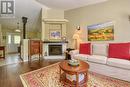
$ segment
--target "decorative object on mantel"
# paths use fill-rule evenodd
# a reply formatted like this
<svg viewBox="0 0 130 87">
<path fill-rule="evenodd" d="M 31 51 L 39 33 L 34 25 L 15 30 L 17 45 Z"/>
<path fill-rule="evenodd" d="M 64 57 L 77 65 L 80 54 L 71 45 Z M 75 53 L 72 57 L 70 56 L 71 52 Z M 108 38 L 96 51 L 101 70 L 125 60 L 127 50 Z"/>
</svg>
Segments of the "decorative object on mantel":
<svg viewBox="0 0 130 87">
<path fill-rule="evenodd" d="M 106 22 L 104 23 L 96 24 L 88 26 L 87 25 L 88 33 L 88 41 L 105 41 L 114 40 L 114 26 L 113 22 Z"/>
<path fill-rule="evenodd" d="M 64 43 L 66 41 L 66 37 L 64 36 L 62 36 L 61 39 Z"/>
</svg>

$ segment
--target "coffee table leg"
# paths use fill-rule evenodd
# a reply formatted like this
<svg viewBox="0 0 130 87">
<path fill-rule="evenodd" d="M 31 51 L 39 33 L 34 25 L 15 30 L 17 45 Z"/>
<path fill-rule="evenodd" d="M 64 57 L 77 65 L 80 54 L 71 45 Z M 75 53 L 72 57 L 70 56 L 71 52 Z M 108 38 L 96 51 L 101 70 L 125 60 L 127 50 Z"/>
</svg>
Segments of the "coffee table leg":
<svg viewBox="0 0 130 87">
<path fill-rule="evenodd" d="M 61 81 L 61 67 L 60 69 L 60 83 Z"/>
<path fill-rule="evenodd" d="M 76 87 L 78 87 L 79 79 L 79 75 L 80 74 L 76 73 Z"/>
<path fill-rule="evenodd" d="M 86 73 L 85 79 L 86 77 L 86 83 L 85 87 L 87 87 L 88 75 L 88 70 Z"/>
</svg>

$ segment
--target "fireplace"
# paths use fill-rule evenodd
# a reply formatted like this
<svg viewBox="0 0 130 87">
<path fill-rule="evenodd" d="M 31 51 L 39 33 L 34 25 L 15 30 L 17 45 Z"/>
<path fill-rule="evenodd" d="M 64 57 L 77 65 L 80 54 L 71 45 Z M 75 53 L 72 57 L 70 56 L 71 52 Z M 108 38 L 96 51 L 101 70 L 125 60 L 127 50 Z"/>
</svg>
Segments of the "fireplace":
<svg viewBox="0 0 130 87">
<path fill-rule="evenodd" d="M 43 44 L 44 42 L 43 47 L 43 53 L 44 59 L 65 59 L 65 57 L 64 53 L 66 50 L 68 42 L 54 41 L 44 41 Z"/>
<path fill-rule="evenodd" d="M 60 45 L 55 45 L 57 44 L 53 45 L 54 44 L 48 46 L 48 48 L 49 56 L 60 55 L 62 55 L 62 45 L 58 44 Z"/>
</svg>

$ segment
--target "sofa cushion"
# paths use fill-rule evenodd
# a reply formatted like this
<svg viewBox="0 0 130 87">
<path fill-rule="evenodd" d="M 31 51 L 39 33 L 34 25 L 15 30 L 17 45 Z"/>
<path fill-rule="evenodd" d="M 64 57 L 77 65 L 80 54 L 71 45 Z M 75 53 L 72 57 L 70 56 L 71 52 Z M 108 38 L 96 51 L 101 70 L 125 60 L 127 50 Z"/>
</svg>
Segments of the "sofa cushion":
<svg viewBox="0 0 130 87">
<path fill-rule="evenodd" d="M 91 50 L 91 43 L 81 43 L 80 46 L 79 53 L 82 54 L 89 54 L 90 56 Z"/>
<path fill-rule="evenodd" d="M 73 58 L 75 59 L 86 60 L 87 60 L 89 55 L 83 54 L 76 54 L 76 56 L 75 54 Z"/>
<path fill-rule="evenodd" d="M 93 55 L 89 55 L 91 56 L 88 56 L 88 61 L 97 63 L 106 64 L 107 58 L 106 56 Z"/>
<path fill-rule="evenodd" d="M 108 44 L 97 43 L 93 43 L 95 44 L 92 44 L 92 53 L 93 55 L 97 55 L 108 56 Z"/>
<path fill-rule="evenodd" d="M 128 60 L 120 59 L 112 58 L 108 58 L 107 63 L 109 65 L 122 68 L 129 69 L 130 69 L 130 61 Z"/>
<path fill-rule="evenodd" d="M 124 59 L 130 60 L 130 43 L 112 43 L 110 44 L 109 45 L 109 58 L 113 58 Z"/>
</svg>

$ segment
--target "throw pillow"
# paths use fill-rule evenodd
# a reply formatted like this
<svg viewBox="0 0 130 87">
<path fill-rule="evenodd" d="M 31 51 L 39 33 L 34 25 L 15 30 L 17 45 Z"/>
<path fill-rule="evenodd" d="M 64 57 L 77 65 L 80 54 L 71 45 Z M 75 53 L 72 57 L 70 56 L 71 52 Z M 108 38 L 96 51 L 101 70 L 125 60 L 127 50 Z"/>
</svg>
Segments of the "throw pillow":
<svg viewBox="0 0 130 87">
<path fill-rule="evenodd" d="M 91 53 L 91 43 L 81 43 L 80 46 L 79 53 L 82 54 L 86 54 L 90 55 Z"/>
<path fill-rule="evenodd" d="M 92 45 L 92 54 L 95 55 L 108 56 L 108 44 L 102 43 L 95 43 L 93 44 Z"/>
<path fill-rule="evenodd" d="M 109 45 L 109 58 L 116 58 L 123 59 L 130 60 L 130 43 L 112 43 L 110 44 Z"/>
</svg>

